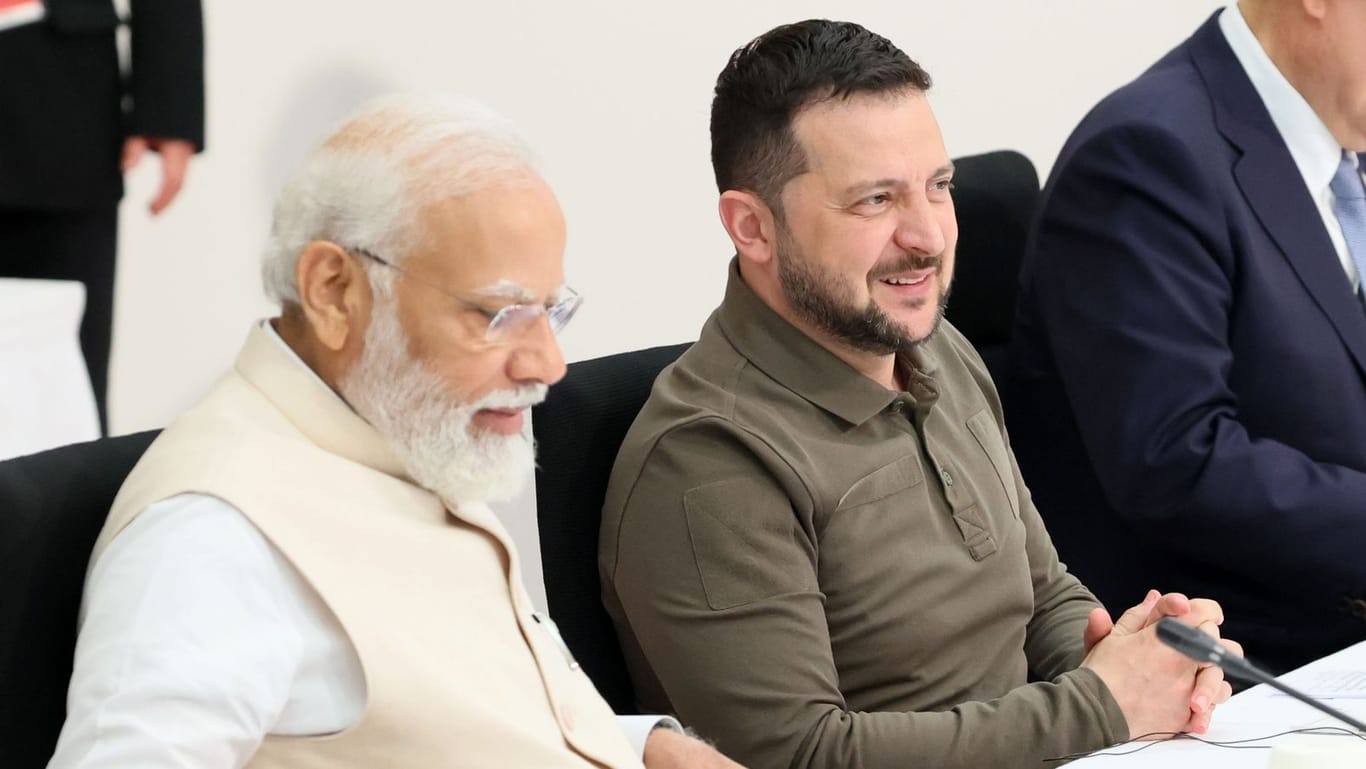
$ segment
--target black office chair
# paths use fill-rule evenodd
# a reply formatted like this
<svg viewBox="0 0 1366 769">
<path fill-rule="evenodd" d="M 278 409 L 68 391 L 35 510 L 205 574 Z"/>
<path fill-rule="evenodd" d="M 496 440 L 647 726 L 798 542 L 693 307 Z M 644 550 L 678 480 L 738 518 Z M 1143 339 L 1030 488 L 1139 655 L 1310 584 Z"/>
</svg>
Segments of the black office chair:
<svg viewBox="0 0 1366 769">
<path fill-rule="evenodd" d="M 952 291 L 946 315 L 980 353 L 999 387 L 1007 375 L 1007 348 L 1012 329 L 1020 266 L 1028 232 L 1040 189 L 1038 176 L 1030 160 L 1015 151 L 999 151 L 955 159 L 954 201 L 960 229 Z"/>
<path fill-rule="evenodd" d="M 550 389 L 547 400 L 533 409 L 532 423 L 539 457 L 536 479 L 537 514 L 548 607 L 569 646 L 604 698 L 618 714 L 636 714 L 636 700 L 612 623 L 603 606 L 597 565 L 598 542 L 601 510 L 610 473 L 620 445 L 660 371 L 676 359 L 690 343 L 628 352 L 570 364 L 566 377 Z"/>
<path fill-rule="evenodd" d="M 74 445 L 0 462 L 0 755 L 5 769 L 42 769 L 50 759 L 65 716 L 66 695 L 72 668 L 79 607 L 90 553 L 119 487 L 158 432 L 151 431 Z"/>
</svg>

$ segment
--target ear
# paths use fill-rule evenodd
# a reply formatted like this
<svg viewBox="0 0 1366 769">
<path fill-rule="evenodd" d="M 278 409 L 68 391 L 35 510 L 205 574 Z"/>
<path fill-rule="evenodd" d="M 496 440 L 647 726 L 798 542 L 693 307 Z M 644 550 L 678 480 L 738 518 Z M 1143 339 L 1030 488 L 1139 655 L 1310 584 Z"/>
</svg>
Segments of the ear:
<svg viewBox="0 0 1366 769">
<path fill-rule="evenodd" d="M 326 241 L 313 241 L 304 247 L 297 260 L 295 276 L 302 310 L 309 326 L 320 344 L 331 351 L 341 351 L 353 337 L 359 335 L 369 314 L 372 298 L 368 279 L 358 261 L 337 244 Z"/>
<path fill-rule="evenodd" d="M 776 253 L 776 220 L 770 208 L 756 195 L 748 191 L 726 190 L 720 197 L 718 209 L 723 226 L 730 237 L 740 257 L 759 264 L 766 264 L 771 261 Z"/>
</svg>

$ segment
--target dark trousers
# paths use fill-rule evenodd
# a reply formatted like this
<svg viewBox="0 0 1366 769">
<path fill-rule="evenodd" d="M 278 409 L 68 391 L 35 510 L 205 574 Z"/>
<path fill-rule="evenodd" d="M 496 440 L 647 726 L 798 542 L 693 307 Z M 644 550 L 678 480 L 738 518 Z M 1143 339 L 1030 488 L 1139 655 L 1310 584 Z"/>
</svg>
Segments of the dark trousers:
<svg viewBox="0 0 1366 769">
<path fill-rule="evenodd" d="M 86 289 L 85 310 L 80 329 L 80 340 L 98 407 L 103 431 L 108 432 L 108 419 L 106 399 L 113 316 L 113 302 L 117 229 L 117 204 L 97 209 L 68 211 L 34 211 L 0 208 L 0 277 L 72 280 L 82 282 Z"/>
</svg>

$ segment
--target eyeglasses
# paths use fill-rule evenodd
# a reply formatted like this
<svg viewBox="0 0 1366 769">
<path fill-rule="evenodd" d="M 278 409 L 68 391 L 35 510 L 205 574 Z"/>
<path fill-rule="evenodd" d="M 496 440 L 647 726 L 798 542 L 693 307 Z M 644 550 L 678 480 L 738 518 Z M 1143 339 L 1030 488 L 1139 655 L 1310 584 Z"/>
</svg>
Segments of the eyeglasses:
<svg viewBox="0 0 1366 769">
<path fill-rule="evenodd" d="M 582 303 L 583 297 L 567 285 L 562 287 L 549 305 L 519 303 L 506 305 L 496 310 L 490 310 L 478 302 L 458 295 L 418 277 L 387 260 L 365 249 L 351 248 L 350 252 L 371 260 L 419 283 L 484 315 L 488 320 L 484 339 L 491 344 L 508 344 L 525 335 L 542 315 L 546 316 L 553 332 L 557 334 L 568 324 Z"/>
</svg>

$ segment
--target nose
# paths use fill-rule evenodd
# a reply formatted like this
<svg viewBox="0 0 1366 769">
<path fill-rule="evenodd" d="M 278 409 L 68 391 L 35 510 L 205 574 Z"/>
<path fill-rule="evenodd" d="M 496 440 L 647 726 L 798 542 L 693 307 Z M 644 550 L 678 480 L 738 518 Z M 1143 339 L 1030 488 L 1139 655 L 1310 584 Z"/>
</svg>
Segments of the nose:
<svg viewBox="0 0 1366 769">
<path fill-rule="evenodd" d="M 563 378 L 567 370 L 565 359 L 554 332 L 547 317 L 543 315 L 537 321 L 509 360 L 509 374 L 512 379 L 520 383 L 540 383 L 551 385 Z"/>
<path fill-rule="evenodd" d="M 894 237 L 896 245 L 908 253 L 926 256 L 937 256 L 944 252 L 946 245 L 946 238 L 934 205 L 928 198 L 923 197 L 913 201 L 902 211 Z"/>
</svg>

